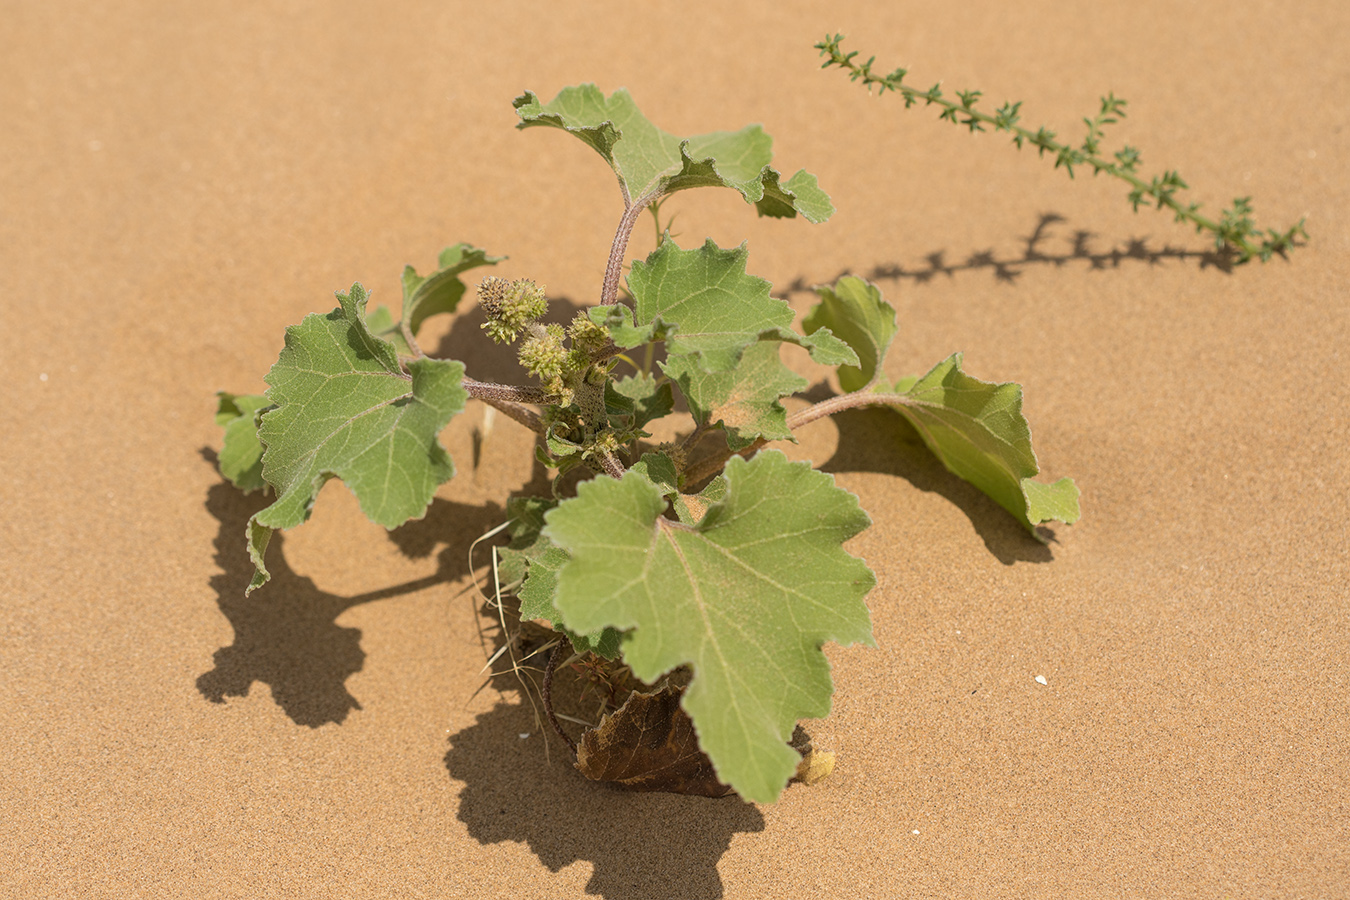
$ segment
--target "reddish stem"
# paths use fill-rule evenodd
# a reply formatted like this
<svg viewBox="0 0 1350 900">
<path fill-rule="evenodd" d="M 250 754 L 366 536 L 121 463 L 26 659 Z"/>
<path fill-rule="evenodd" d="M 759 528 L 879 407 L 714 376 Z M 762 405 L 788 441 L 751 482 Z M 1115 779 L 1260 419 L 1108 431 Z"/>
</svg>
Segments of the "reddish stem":
<svg viewBox="0 0 1350 900">
<path fill-rule="evenodd" d="M 566 742 L 575 760 L 577 753 L 577 744 L 563 729 L 555 713 L 552 702 L 552 681 L 554 671 L 565 651 L 571 651 L 570 640 L 565 636 L 561 636 L 546 662 L 542 690 L 542 700 L 546 714 L 555 732 Z"/>
</svg>

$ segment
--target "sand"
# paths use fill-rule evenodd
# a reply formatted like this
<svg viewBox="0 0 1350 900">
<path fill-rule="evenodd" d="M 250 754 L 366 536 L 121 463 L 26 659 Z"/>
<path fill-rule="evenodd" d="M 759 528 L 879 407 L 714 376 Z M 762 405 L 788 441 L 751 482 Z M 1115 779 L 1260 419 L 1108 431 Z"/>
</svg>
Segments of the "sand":
<svg viewBox="0 0 1350 900">
<path fill-rule="evenodd" d="M 4 277 L 0 473 L 0 895 L 8 897 L 689 897 L 1342 897 L 1350 895 L 1350 630 L 1346 629 L 1350 202 L 1350 10 L 1342 3 L 858 3 L 105 3 L 8 3 L 0 79 L 0 273 Z M 750 267 L 804 311 L 810 286 L 849 271 L 873 277 L 901 316 L 888 375 L 916 374 L 958 349 L 977 376 L 1022 382 L 1044 474 L 1076 478 L 1084 517 L 1041 546 L 983 495 L 946 473 L 887 412 L 856 412 L 804 429 L 793 456 L 813 460 L 859 496 L 875 525 L 849 545 L 879 576 L 870 601 L 878 649 L 833 647 L 834 712 L 808 725 L 817 747 L 838 753 L 834 775 L 768 805 L 605 790 L 573 773 L 520 694 L 500 680 L 486 687 L 470 541 L 502 521 L 505 500 L 532 480 L 529 433 L 498 418 L 472 465 L 476 402 L 443 435 L 460 468 L 421 521 L 391 534 L 367 522 L 341 484 L 325 487 L 310 521 L 274 548 L 275 583 L 246 599 L 242 525 L 259 504 L 224 485 L 212 462 L 214 391 L 259 392 L 286 328 L 357 280 L 395 305 L 402 265 L 430 268 L 442 246 L 465 240 L 509 257 L 500 274 L 538 278 L 558 301 L 592 302 L 621 203 L 611 175 L 589 149 L 557 132 L 513 130 L 512 97 L 584 81 L 630 89 L 650 118 L 676 134 L 765 124 L 783 171 L 812 170 L 840 210 L 827 225 L 760 219 L 731 192 L 691 192 L 671 202 L 680 242 L 750 243 Z M 1311 240 L 1288 259 L 1230 269 L 1216 264 L 1208 241 L 1148 209 L 1132 215 L 1117 182 L 1065 175 L 997 135 L 972 135 L 818 69 L 812 43 L 831 30 L 921 83 L 984 89 L 989 105 L 1021 98 L 1025 120 L 1075 135 L 1107 89 L 1131 102 L 1107 140 L 1139 146 L 1148 172 L 1178 168 L 1210 210 L 1251 194 L 1261 222 L 1282 227 L 1306 215 Z M 483 377 L 504 371 L 466 314 L 436 334 Z"/>
</svg>

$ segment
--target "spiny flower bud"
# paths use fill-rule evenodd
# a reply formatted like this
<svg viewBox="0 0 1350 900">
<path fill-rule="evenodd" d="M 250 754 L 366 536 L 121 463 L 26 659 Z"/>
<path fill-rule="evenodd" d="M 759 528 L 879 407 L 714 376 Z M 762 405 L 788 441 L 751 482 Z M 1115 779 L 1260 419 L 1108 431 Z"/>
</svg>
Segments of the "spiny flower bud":
<svg viewBox="0 0 1350 900">
<path fill-rule="evenodd" d="M 492 319 L 497 318 L 502 307 L 502 301 L 510 283 L 503 279 L 495 276 L 488 276 L 481 281 L 478 288 L 479 302 L 488 317 Z"/>
<path fill-rule="evenodd" d="M 547 311 L 547 302 L 544 286 L 535 284 L 531 279 L 521 279 L 511 283 L 502 300 L 502 307 L 499 317 L 506 323 L 520 329 L 537 319 L 541 318 Z"/>
<path fill-rule="evenodd" d="M 604 349 L 609 342 L 609 334 L 606 329 L 590 320 L 585 311 L 580 311 L 570 325 L 568 331 L 574 348 L 590 353 L 595 353 Z"/>
<path fill-rule="evenodd" d="M 561 326 L 555 324 L 547 327 L 542 334 L 531 337 L 522 344 L 518 354 L 520 364 L 536 377 L 547 382 L 562 375 L 567 359 L 567 352 L 562 344 L 563 332 Z"/>
<path fill-rule="evenodd" d="M 480 283 L 479 290 L 480 304 L 488 318 L 482 327 L 496 343 L 508 343 L 514 341 L 527 326 L 544 315 L 547 310 L 547 302 L 544 286 L 536 285 L 531 279 L 521 279 L 510 282 L 494 276 L 489 276 Z"/>
</svg>

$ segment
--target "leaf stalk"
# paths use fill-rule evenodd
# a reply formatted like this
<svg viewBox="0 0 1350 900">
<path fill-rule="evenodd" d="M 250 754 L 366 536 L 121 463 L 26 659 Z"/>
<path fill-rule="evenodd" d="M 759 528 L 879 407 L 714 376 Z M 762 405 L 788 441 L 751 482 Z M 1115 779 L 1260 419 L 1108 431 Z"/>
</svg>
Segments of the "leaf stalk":
<svg viewBox="0 0 1350 900">
<path fill-rule="evenodd" d="M 643 211 L 652 203 L 658 199 L 658 193 L 651 193 L 642 196 L 626 204 L 625 211 L 616 229 L 607 263 L 600 299 L 600 305 L 612 305 L 616 299 L 627 246 L 635 226 Z"/>
<path fill-rule="evenodd" d="M 483 402 L 499 411 L 538 434 L 543 435 L 547 429 L 541 417 L 533 411 L 520 404 L 526 403 L 543 405 L 550 402 L 550 396 L 540 388 L 515 386 L 481 382 L 466 378 L 460 382 L 470 396 Z"/>
<path fill-rule="evenodd" d="M 871 392 L 866 389 L 831 397 L 791 414 L 786 417 L 787 428 L 792 431 L 825 417 L 850 409 L 873 406 L 917 405 L 917 401 L 905 394 Z M 748 458 L 771 442 L 763 438 L 759 438 L 749 445 L 737 451 L 725 448 L 701 460 L 685 472 L 685 483 L 692 488 L 720 472 L 731 457 L 737 455 Z"/>
</svg>

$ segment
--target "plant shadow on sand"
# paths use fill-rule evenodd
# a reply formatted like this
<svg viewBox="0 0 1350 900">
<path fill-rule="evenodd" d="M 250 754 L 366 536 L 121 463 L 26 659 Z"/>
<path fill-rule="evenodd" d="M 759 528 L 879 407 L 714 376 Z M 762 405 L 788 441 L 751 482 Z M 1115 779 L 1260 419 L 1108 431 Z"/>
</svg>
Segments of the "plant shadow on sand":
<svg viewBox="0 0 1350 900">
<path fill-rule="evenodd" d="M 632 793 L 588 780 L 573 768 L 568 750 L 555 735 L 537 725 L 529 704 L 503 702 L 451 737 L 445 763 L 450 777 L 462 783 L 458 816 L 473 838 L 484 844 L 523 842 L 554 873 L 577 861 L 588 861 L 594 866 L 586 892 L 612 900 L 645 900 L 650 897 L 711 899 L 725 896 L 716 866 L 736 833 L 764 831 L 765 821 L 758 809 L 733 795 L 719 799 L 658 793 Z M 541 741 L 550 741 L 547 757 Z"/>
<path fill-rule="evenodd" d="M 843 271 L 825 283 L 831 283 L 846 274 L 860 274 L 872 281 L 908 281 L 920 286 L 942 275 L 951 278 L 966 272 L 989 271 L 997 282 L 1012 284 L 1030 267 L 1061 268 L 1070 264 L 1086 265 L 1089 271 L 1115 270 L 1131 264 L 1160 265 L 1169 261 L 1198 264 L 1201 269 L 1213 268 L 1225 273 L 1233 272 L 1237 264 L 1231 251 L 1188 249 L 1165 244 L 1160 247 L 1151 244 L 1148 238 L 1132 237 L 1105 250 L 1093 248 L 1093 239 L 1099 236 L 1082 228 L 1071 231 L 1067 240 L 1054 234 L 1052 226 L 1067 222 L 1066 217 L 1054 212 L 1039 213 L 1030 234 L 1021 238 L 1022 247 L 1017 252 L 1001 254 L 992 249 L 971 252 L 959 261 L 950 261 L 948 250 L 936 250 L 922 257 L 922 264 L 880 263 L 863 272 Z M 809 293 L 812 287 L 805 278 L 799 278 L 779 291 L 782 296 Z M 1051 243 L 1058 243 L 1061 249 L 1050 249 Z"/>
<path fill-rule="evenodd" d="M 965 513 L 990 552 L 1003 564 L 1051 561 L 1055 530 L 1047 525 L 1036 528 L 1042 542 L 1029 534 L 1019 523 L 988 496 L 946 470 L 907 421 L 887 409 L 865 408 L 845 411 L 832 417 L 838 429 L 838 446 L 833 457 L 818 467 L 825 472 L 873 472 L 903 478 L 921 490 L 941 495 Z M 1056 212 L 1039 213 L 1030 234 L 1023 236 L 1019 252 L 998 255 L 993 249 L 969 253 L 962 262 L 950 262 L 944 249 L 928 254 L 920 266 L 889 263 L 874 265 L 863 275 L 872 282 L 907 281 L 920 286 L 940 276 L 951 278 L 966 272 L 989 271 L 996 281 L 1012 286 L 1029 267 L 1061 268 L 1070 264 L 1086 265 L 1090 271 L 1111 271 L 1136 263 L 1155 267 L 1171 260 L 1232 273 L 1236 260 L 1231 251 L 1185 249 L 1169 245 L 1153 246 L 1145 238 L 1132 238 L 1105 251 L 1093 248 L 1094 233 L 1078 228 L 1066 236 L 1056 235 L 1052 227 L 1068 221 Z M 814 300 L 814 292 L 805 278 L 799 278 L 779 292 L 779 296 L 807 295 Z M 800 396 L 815 403 L 833 397 L 833 391 L 822 381 Z M 832 283 L 852 271 L 846 270 L 821 283 Z M 1050 249 L 1057 241 L 1062 249 Z"/>
<path fill-rule="evenodd" d="M 486 528 L 500 521 L 504 512 L 496 506 L 476 507 L 436 500 L 427 518 L 413 524 L 437 530 L 442 540 L 459 538 L 440 554 L 438 571 L 428 577 L 347 598 L 321 591 L 310 578 L 295 573 L 285 561 L 283 532 L 275 534 L 267 551 L 272 580 L 247 597 L 245 591 L 254 571 L 245 547 L 245 525 L 251 516 L 271 501 L 259 491 L 247 496 L 222 480 L 209 489 L 205 508 L 221 523 L 215 540 L 216 562 L 221 571 L 210 579 L 219 607 L 235 631 L 233 643 L 214 652 L 214 667 L 197 678 L 197 688 L 208 701 L 221 704 L 230 696 L 246 697 L 256 681 L 268 685 L 278 706 L 294 723 L 314 728 L 330 723 L 341 723 L 360 704 L 346 689 L 346 680 L 362 668 L 365 658 L 359 629 L 337 625 L 338 616 L 355 606 L 454 582 L 467 574 L 467 562 L 461 549 Z M 432 545 L 415 529 L 405 525 L 409 556 L 427 556 Z M 201 455 L 214 466 L 216 453 L 204 448 Z"/>
</svg>

